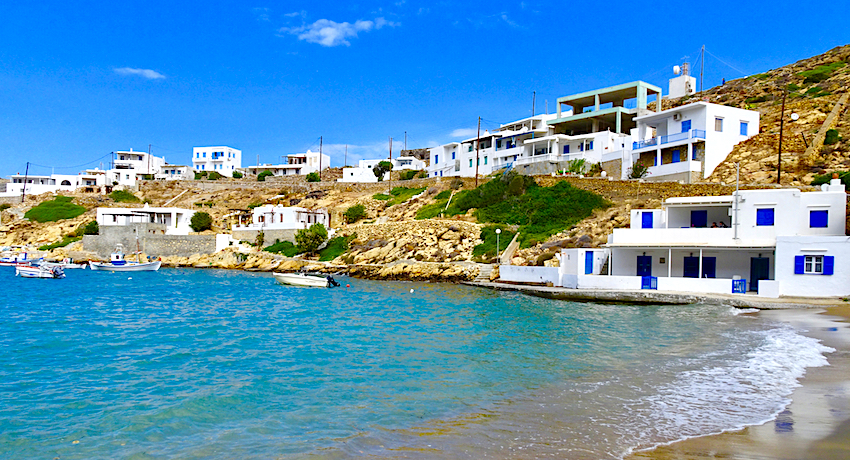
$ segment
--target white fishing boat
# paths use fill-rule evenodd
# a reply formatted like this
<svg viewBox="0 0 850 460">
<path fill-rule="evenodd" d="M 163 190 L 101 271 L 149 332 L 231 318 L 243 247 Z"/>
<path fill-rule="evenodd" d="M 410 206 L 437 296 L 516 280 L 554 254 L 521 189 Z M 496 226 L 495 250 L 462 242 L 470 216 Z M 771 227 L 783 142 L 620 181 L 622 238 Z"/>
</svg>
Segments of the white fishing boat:
<svg viewBox="0 0 850 460">
<path fill-rule="evenodd" d="M 335 287 L 340 285 L 329 275 L 299 272 L 294 272 L 290 273 L 272 273 L 278 283 L 288 285 L 311 287 Z"/>
<path fill-rule="evenodd" d="M 42 261 L 38 266 L 45 267 L 60 267 L 63 269 L 85 269 L 88 264 L 82 263 L 74 263 L 73 259 L 66 258 L 61 261 L 55 262 Z"/>
<path fill-rule="evenodd" d="M 26 265 L 19 265 L 15 267 L 16 269 L 16 276 L 27 278 L 57 279 L 61 279 L 65 278 L 64 270 L 59 266 L 54 267 L 32 266 Z"/>
<path fill-rule="evenodd" d="M 0 258 L 0 266 L 17 266 L 24 265 L 26 266 L 38 261 L 38 259 L 29 259 L 27 253 L 15 253 L 9 256 Z"/>
<path fill-rule="evenodd" d="M 90 261 L 89 265 L 92 270 L 105 271 L 118 271 L 122 272 L 133 271 L 157 271 L 161 265 L 161 261 L 143 262 L 137 261 L 135 262 L 126 260 L 122 244 L 118 243 L 115 252 L 111 253 L 110 262 L 106 263 Z"/>
</svg>

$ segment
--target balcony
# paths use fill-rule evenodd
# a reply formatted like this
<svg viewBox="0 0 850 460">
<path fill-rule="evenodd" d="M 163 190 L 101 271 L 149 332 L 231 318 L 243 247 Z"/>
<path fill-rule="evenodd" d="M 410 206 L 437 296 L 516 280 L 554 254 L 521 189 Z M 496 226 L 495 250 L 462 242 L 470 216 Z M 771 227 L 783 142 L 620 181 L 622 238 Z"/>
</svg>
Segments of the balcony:
<svg viewBox="0 0 850 460">
<path fill-rule="evenodd" d="M 656 137 L 642 141 L 633 142 L 633 150 L 639 150 L 650 147 L 689 140 L 690 139 L 700 139 L 705 140 L 706 136 L 705 130 L 693 129 L 687 132 L 678 133 Z"/>
</svg>

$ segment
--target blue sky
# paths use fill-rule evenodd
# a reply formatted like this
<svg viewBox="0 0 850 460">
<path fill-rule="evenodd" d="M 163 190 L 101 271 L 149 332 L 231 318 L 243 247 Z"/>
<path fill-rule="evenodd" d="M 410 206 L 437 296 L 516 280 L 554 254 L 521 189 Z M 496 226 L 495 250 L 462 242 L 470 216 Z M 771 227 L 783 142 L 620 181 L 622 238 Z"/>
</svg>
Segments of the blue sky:
<svg viewBox="0 0 850 460">
<path fill-rule="evenodd" d="M 460 139 L 473 131 L 480 115 L 484 130 L 531 115 L 532 91 L 537 91 L 537 112 L 552 111 L 557 97 L 640 79 L 666 88 L 672 65 L 695 61 L 701 44 L 707 47 L 705 86 L 784 65 L 847 43 L 849 34 L 840 27 L 822 27 L 823 15 L 797 14 L 799 3 L 776 2 L 749 3 L 738 16 L 744 2 L 720 2 L 683 16 L 683 2 L 423 2 L 404 0 L 393 2 L 183 2 L 150 0 L 143 2 L 4 2 L 0 3 L 0 177 L 24 171 L 26 162 L 55 167 L 56 173 L 76 173 L 82 167 L 97 167 L 113 150 L 148 150 L 174 164 L 189 164 L 193 146 L 226 145 L 243 150 L 243 166 L 281 161 L 279 156 L 317 148 L 320 135 L 334 166 L 342 166 L 344 145 L 349 144 L 348 163 L 387 155 L 388 137 L 393 137 L 394 156 L 402 146 L 407 131 L 409 148 L 425 147 Z M 51 169 L 36 165 L 30 170 L 41 175 Z"/>
</svg>

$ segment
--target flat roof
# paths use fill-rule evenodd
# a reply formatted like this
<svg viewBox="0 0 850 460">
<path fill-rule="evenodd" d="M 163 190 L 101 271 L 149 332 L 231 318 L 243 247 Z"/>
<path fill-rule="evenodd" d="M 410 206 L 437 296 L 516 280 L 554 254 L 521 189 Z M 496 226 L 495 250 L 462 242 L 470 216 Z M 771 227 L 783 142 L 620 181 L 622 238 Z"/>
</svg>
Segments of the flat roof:
<svg viewBox="0 0 850 460">
<path fill-rule="evenodd" d="M 638 97 L 637 96 L 638 88 L 646 88 L 649 94 L 656 93 L 662 93 L 661 88 L 651 84 L 641 81 L 635 81 L 628 83 L 622 84 L 594 90 L 588 91 L 556 99 L 558 104 L 568 104 L 574 107 L 595 105 L 596 96 L 598 95 L 600 100 L 600 104 Z"/>
</svg>

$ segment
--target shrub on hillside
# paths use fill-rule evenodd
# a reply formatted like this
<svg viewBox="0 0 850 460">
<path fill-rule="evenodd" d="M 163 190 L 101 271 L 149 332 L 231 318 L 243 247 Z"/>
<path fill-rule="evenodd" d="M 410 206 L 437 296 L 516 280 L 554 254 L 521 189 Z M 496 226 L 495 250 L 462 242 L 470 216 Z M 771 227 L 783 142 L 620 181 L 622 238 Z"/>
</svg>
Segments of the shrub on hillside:
<svg viewBox="0 0 850 460">
<path fill-rule="evenodd" d="M 241 172 L 237 171 L 233 171 L 232 176 L 235 179 L 239 179 L 243 178 L 243 174 Z"/>
<path fill-rule="evenodd" d="M 296 242 L 299 252 L 306 253 L 314 253 L 318 248 L 327 238 L 327 231 L 323 224 L 317 222 L 306 229 L 297 230 L 295 237 Z"/>
<path fill-rule="evenodd" d="M 258 174 L 257 179 L 259 181 L 265 181 L 267 177 L 272 176 L 274 176 L 272 172 L 268 170 L 264 170 Z"/>
<path fill-rule="evenodd" d="M 423 170 L 406 170 L 401 172 L 399 176 L 399 180 L 410 180 L 414 178 L 423 178 L 427 177 L 427 173 Z"/>
<path fill-rule="evenodd" d="M 81 240 L 83 238 L 80 236 L 76 236 L 66 235 L 59 241 L 51 244 L 45 245 L 38 247 L 38 250 L 43 251 L 50 251 L 54 249 L 67 246 L 74 242 Z"/>
<path fill-rule="evenodd" d="M 834 71 L 844 66 L 845 64 L 842 60 L 828 64 L 819 66 L 811 70 L 801 72 L 798 74 L 804 78 L 804 84 L 815 83 L 819 83 L 831 77 Z"/>
<path fill-rule="evenodd" d="M 365 207 L 361 204 L 357 204 L 350 207 L 345 211 L 343 215 L 345 219 L 346 223 L 353 223 L 357 221 L 366 217 Z"/>
<path fill-rule="evenodd" d="M 326 247 L 319 251 L 319 261 L 330 261 L 338 257 L 344 253 L 349 249 L 350 242 L 356 238 L 356 234 L 345 237 L 341 236 L 331 239 L 328 243 Z"/>
<path fill-rule="evenodd" d="M 434 198 L 436 200 L 444 200 L 448 199 L 451 195 L 451 191 L 449 190 L 444 190 L 437 194 Z"/>
<path fill-rule="evenodd" d="M 215 171 L 211 171 L 213 172 L 209 172 L 207 179 L 210 180 L 217 180 L 223 178 L 223 176 L 219 173 Z"/>
<path fill-rule="evenodd" d="M 196 212 L 192 217 L 190 221 L 190 226 L 194 232 L 200 232 L 211 229 L 212 225 L 212 218 L 208 213 L 204 212 Z"/>
<path fill-rule="evenodd" d="M 200 180 L 204 178 L 205 177 L 207 177 L 208 173 L 207 171 L 202 171 L 198 172 L 195 172 L 194 179 L 196 180 Z"/>
<path fill-rule="evenodd" d="M 278 241 L 274 244 L 264 248 L 264 251 L 274 253 L 281 254 L 287 257 L 292 257 L 298 254 L 298 249 L 292 242 L 288 241 Z"/>
<path fill-rule="evenodd" d="M 517 232 L 510 230 L 501 225 L 486 225 L 481 230 L 480 237 L 482 243 L 474 247 L 472 253 L 474 258 L 483 262 L 488 263 L 497 257 L 497 238 L 498 240 L 498 253 L 502 254 Z M 501 229 L 501 234 L 497 237 L 495 229 Z"/>
<path fill-rule="evenodd" d="M 306 180 L 308 182 L 320 182 L 321 179 L 319 174 L 317 173 L 319 172 L 312 172 L 308 174 L 307 173 Z"/>
<path fill-rule="evenodd" d="M 825 174 L 820 175 L 816 175 L 811 181 L 811 185 L 815 186 L 829 183 L 831 181 L 833 173 L 830 172 Z M 837 172 L 840 180 L 845 186 L 850 187 L 850 171 L 845 171 L 841 172 Z"/>
<path fill-rule="evenodd" d="M 72 198 L 59 195 L 53 200 L 45 201 L 26 212 L 24 216 L 32 221 L 41 222 L 51 222 L 66 219 L 74 218 L 84 213 L 87 208 L 72 203 Z"/>
<path fill-rule="evenodd" d="M 3 203 L 1 204 L 0 205 L 0 211 L 2 211 L 10 208 L 12 206 L 8 203 Z"/>
<path fill-rule="evenodd" d="M 117 190 L 110 193 L 109 196 L 112 200 L 116 202 L 133 203 L 140 203 L 141 201 L 140 199 L 130 192 L 123 190 Z"/>
<path fill-rule="evenodd" d="M 829 129 L 826 133 L 824 141 L 824 145 L 831 145 L 836 143 L 841 140 L 841 137 L 838 130 L 834 129 Z"/>
</svg>

